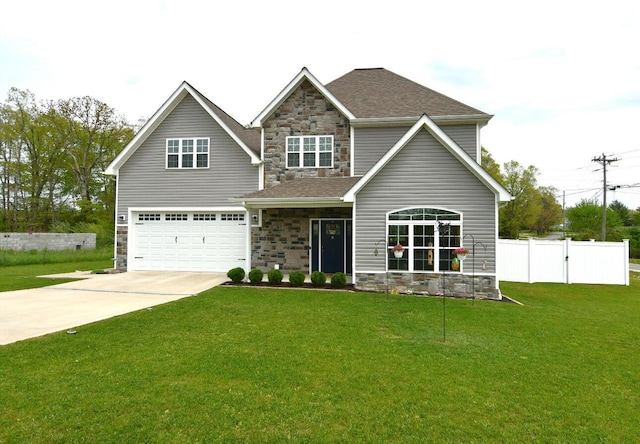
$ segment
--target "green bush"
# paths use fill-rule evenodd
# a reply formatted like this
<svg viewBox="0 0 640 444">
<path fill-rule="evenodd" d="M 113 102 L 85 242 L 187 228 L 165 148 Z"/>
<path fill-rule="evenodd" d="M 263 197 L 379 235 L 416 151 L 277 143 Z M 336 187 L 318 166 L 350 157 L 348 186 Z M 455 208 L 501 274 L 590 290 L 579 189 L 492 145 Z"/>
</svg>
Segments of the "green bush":
<svg viewBox="0 0 640 444">
<path fill-rule="evenodd" d="M 345 274 L 341 272 L 336 272 L 338 273 L 333 274 L 331 278 L 331 286 L 336 288 L 340 288 L 345 286 L 347 281 L 346 280 L 346 276 Z"/>
<path fill-rule="evenodd" d="M 232 269 L 227 273 L 227 277 L 229 277 L 234 283 L 238 283 L 242 282 L 245 276 L 245 272 L 243 268 L 239 267 L 237 267 Z"/>
<path fill-rule="evenodd" d="M 290 273 L 289 278 L 289 283 L 293 286 L 300 286 L 304 284 L 305 278 L 305 274 L 299 271 L 294 271 Z"/>
<path fill-rule="evenodd" d="M 254 269 L 250 271 L 248 276 L 251 283 L 253 284 L 257 284 L 261 283 L 264 275 L 263 271 L 259 269 Z"/>
<path fill-rule="evenodd" d="M 268 272 L 267 277 L 268 277 L 268 281 L 270 284 L 277 285 L 281 283 L 283 279 L 283 274 L 280 270 L 274 269 L 273 269 Z"/>
<path fill-rule="evenodd" d="M 325 285 L 327 278 L 326 279 L 326 274 L 320 271 L 315 271 L 311 274 L 310 278 L 312 282 L 315 286 L 321 286 Z"/>
</svg>

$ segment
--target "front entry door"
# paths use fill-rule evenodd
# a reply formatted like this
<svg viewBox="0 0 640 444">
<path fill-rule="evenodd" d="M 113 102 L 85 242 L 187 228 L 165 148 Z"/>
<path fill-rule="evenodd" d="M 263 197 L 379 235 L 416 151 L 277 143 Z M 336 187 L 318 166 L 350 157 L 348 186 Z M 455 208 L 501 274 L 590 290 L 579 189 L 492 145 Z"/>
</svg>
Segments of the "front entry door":
<svg viewBox="0 0 640 444">
<path fill-rule="evenodd" d="M 312 221 L 312 271 L 318 270 L 328 274 L 339 272 L 351 273 L 351 220 L 339 219 L 332 220 L 326 219 Z"/>
</svg>

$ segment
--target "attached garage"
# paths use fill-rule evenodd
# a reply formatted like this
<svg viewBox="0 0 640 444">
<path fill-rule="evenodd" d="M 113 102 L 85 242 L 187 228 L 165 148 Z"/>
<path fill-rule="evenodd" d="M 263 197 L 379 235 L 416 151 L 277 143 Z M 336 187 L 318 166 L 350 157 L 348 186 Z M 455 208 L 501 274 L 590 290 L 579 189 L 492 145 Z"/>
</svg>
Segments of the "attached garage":
<svg viewBox="0 0 640 444">
<path fill-rule="evenodd" d="M 225 272 L 234 267 L 247 268 L 247 250 L 248 242 L 247 217 L 245 212 L 213 211 L 161 211 L 146 210 L 131 212 L 129 228 L 129 256 L 128 261 L 130 270 L 176 271 L 206 271 Z"/>
</svg>

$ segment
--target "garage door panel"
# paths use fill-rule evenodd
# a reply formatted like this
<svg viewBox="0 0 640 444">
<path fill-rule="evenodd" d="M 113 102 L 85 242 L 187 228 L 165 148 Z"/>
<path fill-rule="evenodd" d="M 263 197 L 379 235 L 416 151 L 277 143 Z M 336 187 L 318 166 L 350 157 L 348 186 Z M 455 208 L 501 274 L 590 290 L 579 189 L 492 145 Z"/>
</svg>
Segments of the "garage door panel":
<svg viewBox="0 0 640 444">
<path fill-rule="evenodd" d="M 244 213 L 216 213 L 212 212 L 204 214 L 192 213 L 159 213 L 145 212 L 145 220 L 134 224 L 134 260 L 131 269 L 138 270 L 207 271 L 225 271 L 237 266 L 245 266 L 247 226 Z M 132 219 L 137 220 L 138 216 L 134 214 Z"/>
</svg>

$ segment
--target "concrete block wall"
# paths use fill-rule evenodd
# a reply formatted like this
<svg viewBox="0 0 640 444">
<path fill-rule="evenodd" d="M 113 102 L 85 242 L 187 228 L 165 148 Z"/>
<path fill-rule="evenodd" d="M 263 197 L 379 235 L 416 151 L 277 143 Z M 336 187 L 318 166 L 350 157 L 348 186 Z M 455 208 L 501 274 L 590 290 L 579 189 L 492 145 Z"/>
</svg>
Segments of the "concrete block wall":
<svg viewBox="0 0 640 444">
<path fill-rule="evenodd" d="M 72 250 L 81 249 L 83 250 L 96 248 L 96 233 L 22 233 L 6 232 L 0 234 L 0 250 L 5 250 L 24 251 L 35 250 L 39 251 L 46 250 Z"/>
</svg>

